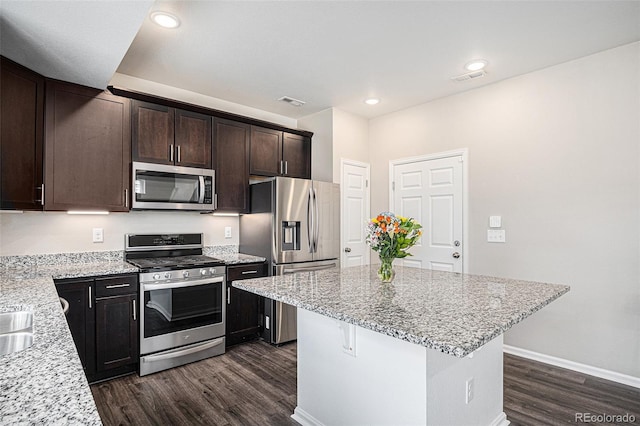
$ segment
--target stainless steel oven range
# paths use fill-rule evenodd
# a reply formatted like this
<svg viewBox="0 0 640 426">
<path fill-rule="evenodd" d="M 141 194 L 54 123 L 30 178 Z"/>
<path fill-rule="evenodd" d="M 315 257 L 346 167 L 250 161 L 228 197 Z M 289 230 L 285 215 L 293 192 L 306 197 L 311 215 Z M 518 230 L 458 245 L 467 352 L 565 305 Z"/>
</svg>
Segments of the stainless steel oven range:
<svg viewBox="0 0 640 426">
<path fill-rule="evenodd" d="M 225 265 L 223 261 L 203 255 L 203 234 L 127 234 L 125 238 L 125 259 L 140 269 L 139 279 L 140 287 L 140 355 L 139 372 L 141 376 L 225 353 L 225 298 L 226 294 Z"/>
</svg>

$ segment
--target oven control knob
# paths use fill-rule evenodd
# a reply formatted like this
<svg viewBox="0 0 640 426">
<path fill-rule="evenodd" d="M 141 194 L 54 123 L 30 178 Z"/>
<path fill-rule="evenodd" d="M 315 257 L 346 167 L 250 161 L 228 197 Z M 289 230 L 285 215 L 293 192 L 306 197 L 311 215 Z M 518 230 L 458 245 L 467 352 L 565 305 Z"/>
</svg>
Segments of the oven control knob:
<svg viewBox="0 0 640 426">
<path fill-rule="evenodd" d="M 209 273 L 213 275 L 216 274 L 216 269 L 214 268 L 210 268 Z"/>
<path fill-rule="evenodd" d="M 189 271 L 183 271 L 183 274 L 182 274 L 184 278 L 187 278 L 189 275 Z"/>
<path fill-rule="evenodd" d="M 154 274 L 153 277 L 153 279 L 157 281 L 158 280 L 160 279 L 160 274 Z"/>
<path fill-rule="evenodd" d="M 205 276 L 206 274 L 207 276 L 207 270 L 205 269 L 201 269 L 200 271 L 201 275 Z"/>
<path fill-rule="evenodd" d="M 170 279 L 171 278 L 171 274 L 168 272 L 164 274 L 164 278 L 166 279 Z"/>
</svg>

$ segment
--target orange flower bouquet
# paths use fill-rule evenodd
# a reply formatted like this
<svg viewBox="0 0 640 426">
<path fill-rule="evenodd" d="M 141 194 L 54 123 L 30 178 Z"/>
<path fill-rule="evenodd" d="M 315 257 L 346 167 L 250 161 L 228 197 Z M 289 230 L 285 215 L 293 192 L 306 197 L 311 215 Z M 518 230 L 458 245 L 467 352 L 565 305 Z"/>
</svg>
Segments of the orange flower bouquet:
<svg viewBox="0 0 640 426">
<path fill-rule="evenodd" d="M 374 251 L 378 252 L 381 264 L 377 274 L 383 282 L 391 282 L 394 276 L 392 263 L 395 258 L 403 258 L 412 255 L 407 250 L 416 244 L 422 234 L 422 226 L 412 218 L 408 218 L 396 215 L 390 212 L 382 212 L 368 223 L 366 227 L 366 242 Z"/>
</svg>

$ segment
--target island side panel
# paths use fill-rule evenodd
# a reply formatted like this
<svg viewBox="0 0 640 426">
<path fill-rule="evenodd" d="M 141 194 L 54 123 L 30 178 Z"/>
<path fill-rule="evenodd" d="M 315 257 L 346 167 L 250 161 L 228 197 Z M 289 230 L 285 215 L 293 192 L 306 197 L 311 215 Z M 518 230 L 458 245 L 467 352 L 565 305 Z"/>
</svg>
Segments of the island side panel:
<svg viewBox="0 0 640 426">
<path fill-rule="evenodd" d="M 426 348 L 355 326 L 351 327 L 343 322 L 315 313 L 298 308 L 298 402 L 293 419 L 304 425 L 416 424 L 423 425 L 427 423 L 426 410 L 427 393 Z M 345 336 L 350 328 L 355 331 L 355 357 L 344 352 Z"/>
<path fill-rule="evenodd" d="M 508 425 L 502 409 L 503 400 L 502 383 L 502 336 L 492 340 L 470 356 L 459 358 L 302 309 L 298 307 L 298 401 L 293 418 L 303 425 L 398 425 Z M 466 381 L 473 378 L 473 400 L 466 402 Z"/>
<path fill-rule="evenodd" d="M 505 426 L 509 424 L 503 411 L 503 336 L 500 335 L 462 359 L 433 350 L 427 350 L 428 396 L 427 394 L 428 425 L 478 425 Z M 472 379 L 473 383 L 472 388 L 472 398 L 467 402 L 467 382 Z"/>
</svg>

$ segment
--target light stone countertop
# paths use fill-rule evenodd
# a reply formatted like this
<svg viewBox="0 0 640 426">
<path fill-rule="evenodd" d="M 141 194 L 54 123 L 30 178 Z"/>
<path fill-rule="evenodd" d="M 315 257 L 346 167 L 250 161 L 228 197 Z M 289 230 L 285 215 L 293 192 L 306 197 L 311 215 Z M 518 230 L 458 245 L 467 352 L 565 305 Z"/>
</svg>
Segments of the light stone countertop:
<svg viewBox="0 0 640 426">
<path fill-rule="evenodd" d="M 491 277 L 395 266 L 396 276 L 391 284 L 382 284 L 377 276 L 377 265 L 311 272 L 303 272 L 289 275 L 234 281 L 232 286 L 244 290 L 384 334 L 462 358 L 471 353 L 535 312 L 570 290 L 570 286 Z"/>
<path fill-rule="evenodd" d="M 58 265 L 37 266 L 31 263 L 18 267 L 5 267 L 0 270 L 0 309 L 8 310 L 15 305 L 29 305 L 33 312 L 33 345 L 27 349 L 0 357 L 0 425 L 40 424 L 99 425 L 101 421 L 58 298 L 53 279 L 58 279 L 128 273 L 136 273 L 138 269 L 122 261 L 82 263 L 64 263 L 67 259 L 62 258 Z"/>
<path fill-rule="evenodd" d="M 100 425 L 101 421 L 82 367 L 60 303 L 53 279 L 77 278 L 138 272 L 138 268 L 123 261 L 123 251 L 110 251 L 0 257 L 0 312 L 17 310 L 18 306 L 31 308 L 34 315 L 33 323 L 34 343 L 30 348 L 11 354 L 0 356 L 0 425 L 42 424 L 89 425 Z M 265 258 L 238 253 L 232 246 L 206 247 L 204 253 L 224 260 L 228 265 L 235 264 L 263 262 Z"/>
</svg>

